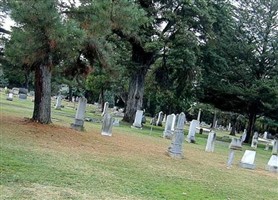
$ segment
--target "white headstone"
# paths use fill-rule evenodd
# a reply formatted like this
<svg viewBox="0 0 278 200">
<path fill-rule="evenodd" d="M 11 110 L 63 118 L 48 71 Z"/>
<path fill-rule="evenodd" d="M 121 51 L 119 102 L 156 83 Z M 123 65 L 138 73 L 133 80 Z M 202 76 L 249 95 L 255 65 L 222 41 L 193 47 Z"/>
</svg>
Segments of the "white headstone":
<svg viewBox="0 0 278 200">
<path fill-rule="evenodd" d="M 278 155 L 278 140 L 274 140 L 273 146 L 272 149 L 272 155 Z"/>
<path fill-rule="evenodd" d="M 137 110 L 136 113 L 133 125 L 133 127 L 140 128 L 142 128 L 142 124 L 143 110 Z"/>
<path fill-rule="evenodd" d="M 201 109 L 199 109 L 197 119 L 200 123 L 201 112 Z"/>
<path fill-rule="evenodd" d="M 169 156 L 176 158 L 183 158 L 182 151 L 182 146 L 184 139 L 184 129 L 185 115 L 183 112 L 179 115 L 177 125 L 171 142 L 171 146 L 168 148 L 168 152 Z"/>
<path fill-rule="evenodd" d="M 166 113 L 165 115 L 164 113 L 163 121 L 161 122 L 166 123 L 167 117 Z"/>
<path fill-rule="evenodd" d="M 55 108 L 56 110 L 60 110 L 61 109 L 61 105 L 62 97 L 59 95 L 57 98 Z"/>
<path fill-rule="evenodd" d="M 254 134 L 252 138 L 251 147 L 256 149 L 257 148 L 258 140 L 258 132 L 254 132 Z"/>
<path fill-rule="evenodd" d="M 113 119 L 109 113 L 106 113 L 103 118 L 102 128 L 101 135 L 110 136 L 112 136 L 112 129 L 113 123 Z"/>
<path fill-rule="evenodd" d="M 232 130 L 231 129 L 231 123 L 229 123 L 228 126 L 228 131 Z"/>
<path fill-rule="evenodd" d="M 195 138 L 196 128 L 199 127 L 200 124 L 198 120 L 192 120 L 190 123 L 189 132 L 187 136 L 187 141 L 191 143 L 195 143 Z"/>
<path fill-rule="evenodd" d="M 7 99 L 7 100 L 12 101 L 13 101 L 13 93 L 9 93 Z"/>
<path fill-rule="evenodd" d="M 169 115 L 168 115 L 166 119 L 165 130 L 164 128 L 163 136 L 164 138 L 171 139 L 173 134 L 173 132 L 171 128 L 172 128 L 172 123 L 174 119 L 175 115 L 173 114 Z"/>
<path fill-rule="evenodd" d="M 156 126 L 162 126 L 163 114 L 163 113 L 161 110 L 158 115 L 157 121 L 156 122 Z"/>
<path fill-rule="evenodd" d="M 86 108 L 87 100 L 86 98 L 83 97 L 79 98 L 79 100 L 77 110 L 75 117 L 75 120 L 73 124 L 71 124 L 71 127 L 75 129 L 81 131 L 79 130 L 83 130 L 84 121 Z"/>
<path fill-rule="evenodd" d="M 263 137 L 263 139 L 267 139 L 267 135 L 268 135 L 267 131 L 265 131 Z"/>
<path fill-rule="evenodd" d="M 278 173 L 278 156 L 276 155 L 272 155 L 269 161 L 268 162 L 267 166 L 266 167 L 267 170 L 269 171 Z"/>
<path fill-rule="evenodd" d="M 108 111 L 109 103 L 107 102 L 105 102 L 102 114 L 101 116 L 104 116 Z"/>
<path fill-rule="evenodd" d="M 240 137 L 242 144 L 245 140 L 247 135 L 247 132 L 245 128 L 244 131 L 241 137 L 241 139 Z"/>
<path fill-rule="evenodd" d="M 244 168 L 250 169 L 254 169 L 255 168 L 255 164 L 254 164 L 256 152 L 251 150 L 246 150 L 240 162 L 240 166 Z"/>
<path fill-rule="evenodd" d="M 212 131 L 211 131 L 208 136 L 207 142 L 206 146 L 205 151 L 210 152 L 214 152 L 214 146 L 216 138 L 216 133 Z"/>
<path fill-rule="evenodd" d="M 171 114 L 174 115 L 173 118 L 171 128 L 172 131 L 176 130 L 175 129 L 176 122 L 175 124 L 177 116 L 175 114 Z"/>
<path fill-rule="evenodd" d="M 120 120 L 116 118 L 115 118 L 113 122 L 113 126 L 120 126 Z"/>
</svg>

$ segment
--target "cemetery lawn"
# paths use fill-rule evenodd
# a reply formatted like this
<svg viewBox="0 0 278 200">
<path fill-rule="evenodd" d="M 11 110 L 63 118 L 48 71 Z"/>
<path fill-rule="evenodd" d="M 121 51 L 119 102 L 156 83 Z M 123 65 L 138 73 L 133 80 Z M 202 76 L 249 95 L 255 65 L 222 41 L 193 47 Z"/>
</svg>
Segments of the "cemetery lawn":
<svg viewBox="0 0 278 200">
<path fill-rule="evenodd" d="M 197 144 L 183 143 L 184 159 L 173 159 L 165 154 L 170 144 L 169 140 L 161 138 L 163 128 L 157 126 L 150 132 L 150 126 L 145 126 L 143 130 L 131 129 L 129 124 L 121 123 L 121 127 L 113 127 L 113 137 L 105 137 L 100 135 L 101 123 L 85 122 L 85 132 L 78 132 L 68 128 L 73 121 L 75 110 L 69 105 L 60 111 L 52 110 L 53 124 L 49 125 L 42 125 L 27 120 L 32 116 L 33 103 L 29 101 L 20 101 L 16 98 L 11 102 L 5 100 L 5 96 L 1 93 L 0 104 L 0 128 L 1 132 L 0 141 L 0 199 L 86 199 L 120 199 L 151 200 L 160 199 L 175 200 L 187 199 L 197 200 L 202 199 L 221 200 L 225 199 L 236 200 L 259 200 L 276 199 L 278 195 L 278 175 L 264 170 L 272 151 L 264 151 L 261 145 L 257 150 L 255 170 L 242 169 L 238 165 L 244 151 L 237 151 L 232 169 L 226 169 L 229 143 L 217 141 L 214 153 L 208 153 L 204 151 L 206 142 L 205 134 L 197 136 Z M 88 111 L 85 115 L 98 118 L 101 113 L 92 113 Z M 244 149 L 251 149 L 247 144 Z M 88 107 L 88 110 L 96 108 Z"/>
</svg>

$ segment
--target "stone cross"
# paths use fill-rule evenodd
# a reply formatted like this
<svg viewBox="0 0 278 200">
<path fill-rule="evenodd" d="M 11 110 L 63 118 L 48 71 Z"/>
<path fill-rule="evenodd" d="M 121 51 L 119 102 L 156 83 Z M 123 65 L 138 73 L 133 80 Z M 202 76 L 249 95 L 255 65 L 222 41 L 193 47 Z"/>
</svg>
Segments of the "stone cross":
<svg viewBox="0 0 278 200">
<path fill-rule="evenodd" d="M 254 164 L 256 152 L 251 150 L 246 150 L 240 162 L 240 166 L 243 168 L 251 169 L 255 169 L 255 164 Z"/>
<path fill-rule="evenodd" d="M 142 124 L 143 110 L 138 110 L 137 109 L 136 114 L 133 125 L 132 126 L 136 128 L 142 128 Z"/>
<path fill-rule="evenodd" d="M 61 105 L 62 97 L 59 95 L 57 98 L 55 108 L 56 110 L 60 110 L 61 109 Z"/>
<path fill-rule="evenodd" d="M 173 120 L 174 120 L 175 115 L 173 114 L 169 115 L 168 115 L 166 119 L 166 121 L 165 128 L 163 132 L 163 137 L 168 139 L 172 139 L 173 131 L 171 129 Z"/>
<path fill-rule="evenodd" d="M 83 125 L 84 125 L 85 112 L 86 110 L 87 99 L 83 97 L 82 97 L 80 98 L 79 98 L 77 110 L 75 117 L 75 120 L 73 124 L 71 124 L 71 126 L 72 128 L 80 131 L 84 129 Z"/>
<path fill-rule="evenodd" d="M 109 103 L 107 102 L 105 102 L 102 114 L 100 115 L 103 116 L 108 112 Z"/>
<path fill-rule="evenodd" d="M 187 141 L 190 143 L 194 143 L 196 142 L 195 139 L 196 128 L 200 126 L 198 125 L 200 125 L 198 120 L 192 120 L 190 124 L 188 136 L 187 134 Z"/>
<path fill-rule="evenodd" d="M 211 131 L 208 136 L 207 142 L 205 150 L 207 152 L 214 152 L 214 146 L 216 138 L 216 133 L 212 131 Z"/>
<path fill-rule="evenodd" d="M 168 154 L 170 157 L 177 158 L 183 158 L 182 150 L 182 146 L 184 139 L 184 127 L 185 119 L 185 115 L 183 112 L 179 115 L 177 125 L 175 130 L 174 133 L 171 143 L 170 147 L 168 149 Z"/>
<path fill-rule="evenodd" d="M 156 122 L 156 126 L 162 126 L 163 114 L 163 113 L 161 110 L 158 115 L 157 121 Z"/>
<path fill-rule="evenodd" d="M 107 114 L 104 114 L 103 120 L 102 127 L 101 135 L 108 136 L 112 136 L 112 129 L 113 123 L 113 119 L 109 113 L 105 113 Z"/>
<path fill-rule="evenodd" d="M 256 149 L 257 148 L 258 140 L 258 132 L 254 132 L 254 134 L 252 138 L 251 147 Z"/>
</svg>

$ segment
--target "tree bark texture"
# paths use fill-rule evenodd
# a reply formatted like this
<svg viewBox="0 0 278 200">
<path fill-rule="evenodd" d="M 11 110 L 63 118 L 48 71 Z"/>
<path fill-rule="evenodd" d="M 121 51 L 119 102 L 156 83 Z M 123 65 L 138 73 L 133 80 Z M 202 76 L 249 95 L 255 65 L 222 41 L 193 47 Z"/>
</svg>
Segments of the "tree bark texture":
<svg viewBox="0 0 278 200">
<path fill-rule="evenodd" d="M 250 112 L 249 117 L 247 130 L 247 134 L 246 138 L 244 142 L 247 143 L 250 141 L 251 141 L 252 135 L 253 137 L 255 123 L 256 119 L 256 112 Z"/>
<path fill-rule="evenodd" d="M 51 68 L 47 65 L 42 63 L 35 68 L 35 93 L 34 108 L 32 120 L 45 124 L 47 124 L 51 123 Z"/>
<path fill-rule="evenodd" d="M 144 89 L 144 84 L 145 80 L 146 72 L 143 71 L 139 69 L 139 70 L 132 75 L 130 80 L 129 87 L 129 92 L 127 101 L 125 114 L 123 120 L 127 122 L 131 123 L 134 121 L 136 112 L 138 110 L 142 110 Z"/>
</svg>

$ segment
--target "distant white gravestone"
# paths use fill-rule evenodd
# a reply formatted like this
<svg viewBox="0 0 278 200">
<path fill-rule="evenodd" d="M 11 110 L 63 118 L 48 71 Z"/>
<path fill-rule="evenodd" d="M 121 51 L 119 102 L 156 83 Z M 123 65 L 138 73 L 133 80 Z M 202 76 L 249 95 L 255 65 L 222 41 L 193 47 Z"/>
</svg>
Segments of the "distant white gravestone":
<svg viewBox="0 0 278 200">
<path fill-rule="evenodd" d="M 183 158 L 182 146 L 184 139 L 184 127 L 185 119 L 185 115 L 183 112 L 179 115 L 177 125 L 175 130 L 174 133 L 171 143 L 170 147 L 168 149 L 168 154 L 170 157 L 177 158 Z"/>
<path fill-rule="evenodd" d="M 6 100 L 13 101 L 13 93 L 9 93 L 7 98 L 6 99 Z"/>
<path fill-rule="evenodd" d="M 252 138 L 251 147 L 256 149 L 258 144 L 258 132 L 254 132 L 254 134 Z"/>
<path fill-rule="evenodd" d="M 103 116 L 108 112 L 109 104 L 108 102 L 105 102 L 102 114 L 101 116 Z"/>
<path fill-rule="evenodd" d="M 133 125 L 132 126 L 136 128 L 142 128 L 142 124 L 143 110 L 137 110 L 136 113 Z"/>
<path fill-rule="evenodd" d="M 214 152 L 214 146 L 216 138 L 216 133 L 212 131 L 211 131 L 208 136 L 207 142 L 205 150 L 207 152 Z"/>
<path fill-rule="evenodd" d="M 240 166 L 243 168 L 251 169 L 255 169 L 255 164 L 254 164 L 256 152 L 251 150 L 246 150 L 240 162 Z"/>
<path fill-rule="evenodd" d="M 267 170 L 273 172 L 278 173 L 278 141 L 276 140 L 275 140 L 273 145 L 272 154 L 272 155 L 266 167 Z"/>
<path fill-rule="evenodd" d="M 163 114 L 163 113 L 161 110 L 158 115 L 157 121 L 156 122 L 156 126 L 162 126 Z"/>
<path fill-rule="evenodd" d="M 84 129 L 84 123 L 85 113 L 86 109 L 87 99 L 83 97 L 79 98 L 79 100 L 77 110 L 75 117 L 74 123 L 71 124 L 71 126 L 72 128 L 80 131 Z"/>
<path fill-rule="evenodd" d="M 57 98 L 56 102 L 55 107 L 56 110 L 60 110 L 61 108 L 62 97 L 59 95 Z"/>
<path fill-rule="evenodd" d="M 175 117 L 175 115 L 173 114 L 169 115 L 168 115 L 166 119 L 165 129 L 164 129 L 163 133 L 163 137 L 169 139 L 171 139 L 173 135 L 173 132 L 171 128 L 172 128 L 172 124 Z"/>
<path fill-rule="evenodd" d="M 101 135 L 108 136 L 112 136 L 112 129 L 113 123 L 113 119 L 109 113 L 106 113 L 103 118 L 102 128 Z"/>
<path fill-rule="evenodd" d="M 194 143 L 196 142 L 195 138 L 196 128 L 199 127 L 200 124 L 198 120 L 192 120 L 190 123 L 189 132 L 187 136 L 187 141 L 190 143 Z"/>
</svg>

